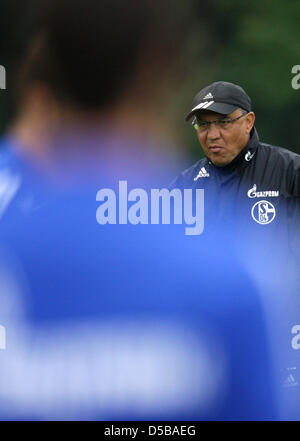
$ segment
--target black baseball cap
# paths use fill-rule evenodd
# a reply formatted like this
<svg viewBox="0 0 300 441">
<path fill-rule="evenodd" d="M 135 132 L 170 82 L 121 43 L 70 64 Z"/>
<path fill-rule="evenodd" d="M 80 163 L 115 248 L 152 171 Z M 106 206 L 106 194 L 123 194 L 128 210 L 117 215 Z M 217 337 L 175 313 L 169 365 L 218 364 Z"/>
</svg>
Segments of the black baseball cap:
<svg viewBox="0 0 300 441">
<path fill-rule="evenodd" d="M 204 88 L 195 96 L 192 109 L 186 117 L 186 122 L 196 113 L 202 110 L 207 110 L 226 115 L 231 113 L 239 107 L 248 112 L 251 112 L 251 99 L 241 87 L 235 84 L 229 82 L 219 81 L 220 82 L 215 82 Z"/>
</svg>

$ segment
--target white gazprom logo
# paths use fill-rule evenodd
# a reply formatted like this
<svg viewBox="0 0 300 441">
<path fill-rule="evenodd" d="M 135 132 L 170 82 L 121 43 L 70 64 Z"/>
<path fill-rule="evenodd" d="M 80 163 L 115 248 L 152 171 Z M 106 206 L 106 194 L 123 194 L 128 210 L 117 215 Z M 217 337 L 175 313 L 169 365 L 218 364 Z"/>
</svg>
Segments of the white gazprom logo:
<svg viewBox="0 0 300 441">
<path fill-rule="evenodd" d="M 276 211 L 274 205 L 269 202 L 264 200 L 258 202 L 254 204 L 251 211 L 252 217 L 256 222 L 263 225 L 268 224 L 273 221 L 276 215 Z"/>
<path fill-rule="evenodd" d="M 279 191 L 270 190 L 266 191 L 261 191 L 257 192 L 257 187 L 255 183 L 251 189 L 250 188 L 247 194 L 249 198 L 262 197 L 278 197 L 279 195 Z"/>
<path fill-rule="evenodd" d="M 209 174 L 204 167 L 202 167 L 199 172 L 198 174 L 194 179 L 194 181 L 196 181 L 200 178 L 208 177 L 210 176 Z"/>
</svg>

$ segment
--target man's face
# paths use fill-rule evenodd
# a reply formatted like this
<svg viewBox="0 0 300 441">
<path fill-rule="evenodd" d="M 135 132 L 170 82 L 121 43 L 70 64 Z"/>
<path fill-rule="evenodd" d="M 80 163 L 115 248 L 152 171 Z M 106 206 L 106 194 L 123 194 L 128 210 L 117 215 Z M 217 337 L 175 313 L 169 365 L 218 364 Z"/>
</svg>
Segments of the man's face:
<svg viewBox="0 0 300 441">
<path fill-rule="evenodd" d="M 197 132 L 197 136 L 205 154 L 216 166 L 224 166 L 228 164 L 236 157 L 249 141 L 250 132 L 254 124 L 255 117 L 253 112 L 249 112 L 248 114 L 233 122 L 228 124 L 223 127 L 219 127 L 212 123 L 209 128 L 205 129 L 198 128 Z M 198 119 L 209 122 L 217 120 L 232 119 L 236 118 L 243 114 L 242 109 L 237 109 L 229 115 L 224 115 L 214 112 L 208 111 L 204 111 L 198 114 Z"/>
</svg>

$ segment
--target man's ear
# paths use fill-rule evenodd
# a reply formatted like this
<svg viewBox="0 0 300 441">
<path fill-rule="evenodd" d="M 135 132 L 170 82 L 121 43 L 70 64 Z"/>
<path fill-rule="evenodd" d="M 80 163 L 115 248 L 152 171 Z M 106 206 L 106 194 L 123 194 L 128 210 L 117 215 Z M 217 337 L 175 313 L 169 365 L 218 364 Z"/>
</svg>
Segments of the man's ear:
<svg viewBox="0 0 300 441">
<path fill-rule="evenodd" d="M 249 134 L 254 125 L 255 119 L 255 115 L 252 111 L 248 113 L 245 118 L 246 120 L 247 125 L 246 128 L 247 133 Z"/>
</svg>

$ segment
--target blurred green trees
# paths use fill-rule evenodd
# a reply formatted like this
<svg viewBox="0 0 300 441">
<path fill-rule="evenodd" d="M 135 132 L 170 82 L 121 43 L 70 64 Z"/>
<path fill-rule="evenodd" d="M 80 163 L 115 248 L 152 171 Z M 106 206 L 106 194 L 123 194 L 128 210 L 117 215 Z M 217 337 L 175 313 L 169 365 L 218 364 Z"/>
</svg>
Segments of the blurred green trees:
<svg viewBox="0 0 300 441">
<path fill-rule="evenodd" d="M 194 60 L 193 71 L 189 70 L 189 84 L 183 88 L 183 103 L 187 103 L 189 97 L 189 105 L 183 109 L 182 116 L 189 108 L 196 92 L 209 83 L 221 80 L 233 82 L 242 86 L 252 99 L 253 108 L 256 114 L 256 126 L 261 140 L 265 142 L 286 147 L 300 154 L 300 90 L 293 89 L 291 82 L 295 74 L 292 74 L 292 66 L 300 64 L 300 3 L 296 0 L 289 0 L 283 3 L 279 0 L 264 0 L 260 2 L 242 2 L 234 0 L 213 0 L 206 6 L 202 8 L 200 2 L 196 8 L 199 29 L 193 36 L 191 46 L 197 55 Z M 194 157 L 202 155 L 194 134 L 191 129 L 188 134 L 186 129 L 183 135 Z"/>
</svg>

